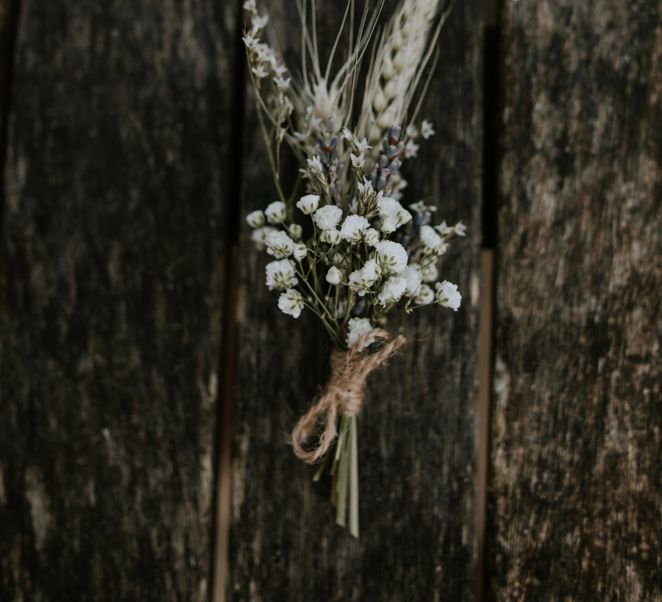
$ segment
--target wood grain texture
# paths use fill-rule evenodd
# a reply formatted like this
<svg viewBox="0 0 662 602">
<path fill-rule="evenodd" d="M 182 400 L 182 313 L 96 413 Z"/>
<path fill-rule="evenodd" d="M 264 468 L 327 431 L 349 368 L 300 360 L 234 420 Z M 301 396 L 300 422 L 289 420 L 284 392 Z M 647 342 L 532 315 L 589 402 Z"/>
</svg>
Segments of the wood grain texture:
<svg viewBox="0 0 662 602">
<path fill-rule="evenodd" d="M 22 0 L 13 80 L 0 271 L 0 407 L 0 600 L 206 600 L 208 593 L 211 541 L 212 446 L 220 329 L 222 205 L 227 182 L 229 64 L 234 41 L 234 10 L 209 0 L 151 2 Z"/>
<path fill-rule="evenodd" d="M 239 303 L 237 414 L 233 449 L 232 518 L 228 596 L 231 600 L 271 601 L 286 600 L 473 600 L 474 539 L 473 534 L 475 353 L 477 320 L 477 243 L 479 239 L 481 130 L 481 35 L 479 2 L 458 3 L 442 35 L 442 52 L 424 113 L 434 121 L 437 134 L 412 171 L 410 162 L 410 202 L 425 198 L 440 205 L 439 218 L 464 219 L 474 236 L 457 243 L 444 268 L 444 277 L 459 283 L 466 302 L 458 314 L 432 309 L 402 323 L 409 342 L 402 354 L 369 380 L 368 398 L 359 421 L 361 540 L 355 541 L 334 523 L 334 512 L 328 500 L 328 485 L 313 485 L 311 469 L 297 460 L 286 443 L 287 434 L 327 378 L 330 343 L 312 317 L 303 315 L 296 323 L 276 310 L 276 296 L 264 288 L 265 257 L 252 249 L 246 230 L 242 234 L 242 273 Z M 256 129 L 253 107 L 249 105 L 243 212 L 263 206 L 274 198 L 266 159 Z M 296 57 L 297 22 L 287 2 L 270 2 L 271 28 L 279 32 L 280 45 Z M 338 22 L 340 6 L 333 3 L 318 3 L 326 40 Z"/>
<path fill-rule="evenodd" d="M 662 7 L 657 0 L 632 2 L 507 2 L 502 17 L 504 107 L 501 128 L 502 162 L 500 171 L 499 252 L 497 299 L 496 371 L 492 469 L 493 595 L 498 600 L 578 600 L 651 601 L 662 599 L 662 379 L 660 367 L 662 264 L 662 179 L 660 175 L 662 118 Z"/>
</svg>

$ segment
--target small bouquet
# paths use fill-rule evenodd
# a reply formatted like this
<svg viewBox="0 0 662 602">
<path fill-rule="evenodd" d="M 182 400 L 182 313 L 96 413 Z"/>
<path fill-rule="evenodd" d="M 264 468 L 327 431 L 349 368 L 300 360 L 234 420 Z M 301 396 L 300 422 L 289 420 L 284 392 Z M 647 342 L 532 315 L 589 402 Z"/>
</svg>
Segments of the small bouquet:
<svg viewBox="0 0 662 602">
<path fill-rule="evenodd" d="M 438 0 L 403 0 L 383 31 L 376 33 L 383 1 L 356 18 L 354 0 L 348 0 L 344 18 L 325 65 L 321 63 L 317 40 L 314 0 L 295 0 L 302 24 L 301 72 L 294 78 L 270 44 L 263 40 L 268 18 L 259 13 L 254 0 L 243 3 L 249 17 L 243 39 L 256 96 L 259 122 L 266 144 L 278 199 L 246 216 L 255 244 L 273 258 L 266 266 L 266 287 L 279 292 L 278 308 L 295 319 L 304 311 L 315 313 L 333 341 L 330 379 L 320 397 L 296 425 L 291 436 L 295 454 L 308 464 L 320 464 L 315 479 L 327 468 L 332 476 L 332 498 L 337 508 L 337 522 L 359 536 L 357 415 L 363 402 L 365 378 L 406 342 L 404 336 L 393 337 L 383 328 L 387 316 L 396 310 L 408 313 L 435 303 L 456 311 L 462 300 L 456 284 L 439 279 L 439 263 L 453 237 L 466 235 L 464 225 L 430 224 L 436 208 L 421 201 L 403 207 L 404 179 L 400 172 L 404 161 L 417 156 L 420 142 L 435 134 L 431 122 L 416 120 L 427 83 L 421 82 L 424 70 L 431 61 L 442 24 L 448 15 Z M 280 184 L 280 149 L 285 142 L 301 164 L 298 182 L 288 195 Z M 336 57 L 342 39 L 347 40 L 344 56 L 339 62 Z"/>
</svg>

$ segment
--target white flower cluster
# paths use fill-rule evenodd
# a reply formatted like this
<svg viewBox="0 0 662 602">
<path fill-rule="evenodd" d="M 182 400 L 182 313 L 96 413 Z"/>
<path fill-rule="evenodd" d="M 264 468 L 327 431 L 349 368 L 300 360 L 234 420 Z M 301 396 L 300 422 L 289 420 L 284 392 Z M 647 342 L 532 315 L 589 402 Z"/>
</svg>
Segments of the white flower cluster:
<svg viewBox="0 0 662 602">
<path fill-rule="evenodd" d="M 388 313 L 399 309 L 408 312 L 434 303 L 458 311 L 462 297 L 455 284 L 439 278 L 440 263 L 453 237 L 466 235 L 462 223 L 450 226 L 444 222 L 434 225 L 432 217 L 436 207 L 419 202 L 403 207 L 406 182 L 399 173 L 404 160 L 417 156 L 420 144 L 434 135 L 434 125 L 427 120 L 402 126 L 392 122 L 405 114 L 410 99 L 402 102 L 392 94 L 395 83 L 413 93 L 407 86 L 421 67 L 413 55 L 407 59 L 408 46 L 398 43 L 397 29 L 423 21 L 428 32 L 439 0 L 407 1 L 388 31 L 390 43 L 411 66 L 395 65 L 398 77 L 380 91 L 363 90 L 370 116 L 350 120 L 353 99 L 347 96 L 343 70 L 338 79 L 327 79 L 316 66 L 293 86 L 288 71 L 271 47 L 260 39 L 268 18 L 259 14 L 255 0 L 245 0 L 248 23 L 243 39 L 258 100 L 258 110 L 266 114 L 265 122 L 273 131 L 273 138 L 265 137 L 279 198 L 264 209 L 252 211 L 246 217 L 255 244 L 272 258 L 266 267 L 266 284 L 270 290 L 279 291 L 278 308 L 297 319 L 305 307 L 318 316 L 338 347 L 352 346 L 366 332 L 383 324 Z M 298 160 L 307 194 L 292 192 L 293 203 L 281 189 L 278 173 L 278 145 L 287 141 Z M 360 61 L 370 40 L 362 37 L 348 60 Z M 426 47 L 425 38 L 412 31 L 408 34 L 421 57 Z M 367 80 L 385 83 L 387 73 Z M 305 45 L 316 44 L 303 30 Z M 377 63 L 368 69 L 382 69 Z"/>
<path fill-rule="evenodd" d="M 383 322 L 386 315 L 397 308 L 408 311 L 434 303 L 457 311 L 461 304 L 461 295 L 456 285 L 445 280 L 437 283 L 439 259 L 447 252 L 450 237 L 465 235 L 465 227 L 460 223 L 450 227 L 444 222 L 435 226 L 425 223 L 434 209 L 421 203 L 412 204 L 408 212 L 396 199 L 378 194 L 372 209 L 362 213 L 343 209 L 313 193 L 302 196 L 290 210 L 285 203 L 278 201 L 269 204 L 264 211 L 257 210 L 247 214 L 246 221 L 253 230 L 252 237 L 258 247 L 264 249 L 273 259 L 266 267 L 266 283 L 269 289 L 281 291 L 277 307 L 297 319 L 305 306 L 320 317 L 338 344 L 350 346 L 363 334 Z M 349 204 L 359 211 L 357 202 Z"/>
</svg>

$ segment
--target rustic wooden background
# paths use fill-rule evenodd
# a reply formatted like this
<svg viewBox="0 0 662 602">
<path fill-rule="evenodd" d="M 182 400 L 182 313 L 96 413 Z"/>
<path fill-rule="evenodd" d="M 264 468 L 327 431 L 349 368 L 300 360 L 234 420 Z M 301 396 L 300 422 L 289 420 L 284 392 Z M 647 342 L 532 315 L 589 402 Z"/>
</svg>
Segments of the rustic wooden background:
<svg viewBox="0 0 662 602">
<path fill-rule="evenodd" d="M 286 433 L 326 377 L 328 343 L 312 319 L 291 323 L 262 284 L 264 259 L 252 252 L 241 215 L 270 201 L 272 193 L 240 53 L 240 1 L 0 0 L 0 409 L 0 601 L 147 600 L 533 600 L 662 600 L 662 306 L 662 5 L 658 0 L 577 2 L 544 0 L 458 1 L 445 29 L 426 110 L 438 134 L 422 152 L 410 195 L 438 202 L 441 216 L 466 222 L 472 235 L 449 255 L 446 276 L 460 283 L 466 302 L 457 315 L 431 311 L 396 325 L 410 338 L 406 351 L 372 382 L 361 425 L 362 538 L 355 542 L 333 524 L 325 490 L 285 446 Z M 267 2 L 282 51 L 297 54 L 297 20 L 290 0 Z M 494 247 L 496 287 L 481 289 L 480 246 Z M 494 367 L 492 407 L 477 406 L 481 364 Z M 320 3 L 321 36 L 328 38 L 340 19 L 341 3 Z M 494 329 L 486 328 L 479 348 L 480 306 L 495 309 Z"/>
</svg>

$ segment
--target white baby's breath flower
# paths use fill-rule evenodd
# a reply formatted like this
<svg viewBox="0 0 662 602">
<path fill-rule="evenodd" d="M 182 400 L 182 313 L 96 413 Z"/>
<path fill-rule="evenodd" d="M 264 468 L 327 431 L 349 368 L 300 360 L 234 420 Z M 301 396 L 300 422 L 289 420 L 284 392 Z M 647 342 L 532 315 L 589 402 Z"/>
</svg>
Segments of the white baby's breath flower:
<svg viewBox="0 0 662 602">
<path fill-rule="evenodd" d="M 327 230 L 323 230 L 320 236 L 320 241 L 332 245 L 336 245 L 340 243 L 342 239 L 341 236 L 340 231 L 334 228 Z"/>
<path fill-rule="evenodd" d="M 307 159 L 307 173 L 311 179 L 322 179 L 325 177 L 324 172 L 324 168 L 318 156 L 316 156 L 311 159 Z"/>
<path fill-rule="evenodd" d="M 274 53 L 267 43 L 258 42 L 255 46 L 255 52 L 259 60 L 266 65 L 271 63 L 274 58 Z M 251 29 L 250 35 L 255 35 L 256 31 Z"/>
<path fill-rule="evenodd" d="M 380 239 L 378 231 L 373 228 L 369 228 L 364 234 L 364 240 L 366 244 L 372 247 L 376 246 Z"/>
<path fill-rule="evenodd" d="M 281 77 L 287 73 L 288 72 L 287 67 L 283 64 L 277 61 L 272 61 L 272 68 L 277 77 Z"/>
<path fill-rule="evenodd" d="M 421 284 L 417 295 L 414 300 L 417 305 L 429 305 L 434 301 L 435 297 L 434 293 L 430 286 L 426 284 Z"/>
<path fill-rule="evenodd" d="M 290 259 L 281 259 L 283 260 L 274 261 L 267 264 L 265 269 L 266 273 L 266 281 L 267 287 L 271 290 L 277 289 L 284 290 L 296 286 L 298 282 L 295 272 L 295 265 Z"/>
<path fill-rule="evenodd" d="M 452 309 L 456 312 L 461 304 L 462 297 L 458 289 L 457 285 L 447 281 L 444 281 L 435 285 L 436 290 L 435 299 L 438 304 Z"/>
<path fill-rule="evenodd" d="M 291 255 L 294 249 L 295 243 L 285 232 L 276 230 L 268 233 L 265 238 L 266 248 L 268 254 L 271 255 L 277 259 L 282 259 Z"/>
<path fill-rule="evenodd" d="M 327 205 L 314 212 L 313 219 L 316 225 L 322 230 L 328 230 L 336 228 L 342 217 L 342 211 L 339 206 L 331 205 Z"/>
<path fill-rule="evenodd" d="M 286 217 L 286 207 L 284 203 L 280 201 L 275 201 L 267 206 L 265 210 L 265 214 L 268 222 L 272 224 L 279 224 L 285 221 Z"/>
<path fill-rule="evenodd" d="M 349 276 L 349 285 L 352 290 L 358 293 L 359 296 L 364 296 L 371 288 L 380 276 L 381 270 L 375 259 L 369 259 L 362 268 L 353 272 Z"/>
<path fill-rule="evenodd" d="M 311 214 L 316 211 L 319 205 L 320 196 L 315 194 L 309 194 L 300 198 L 300 199 L 296 204 L 297 208 L 305 214 L 307 215 Z"/>
<path fill-rule="evenodd" d="M 442 236 L 446 237 L 450 237 L 454 235 L 463 237 L 466 236 L 466 226 L 461 222 L 459 222 L 453 226 L 448 226 L 446 221 L 442 221 L 442 223 L 434 227 Z"/>
<path fill-rule="evenodd" d="M 357 182 L 357 190 L 360 197 L 366 198 L 375 195 L 375 191 L 372 185 L 372 182 L 366 178 L 361 181 Z"/>
<path fill-rule="evenodd" d="M 462 222 L 458 222 L 453 228 L 454 232 L 457 236 L 463 237 L 466 236 L 466 227 Z"/>
<path fill-rule="evenodd" d="M 403 208 L 397 200 L 388 196 L 382 196 L 377 201 L 377 205 L 380 218 L 380 227 L 381 231 L 388 234 L 393 232 L 401 226 L 409 222 L 412 218 L 411 214 Z"/>
<path fill-rule="evenodd" d="M 295 319 L 299 317 L 304 306 L 304 300 L 302 295 L 296 290 L 290 288 L 280 295 L 278 302 L 279 309 L 284 313 L 291 316 Z"/>
<path fill-rule="evenodd" d="M 268 15 L 261 15 L 255 14 L 251 21 L 251 31 L 256 32 L 261 31 L 267 24 L 269 20 Z"/>
<path fill-rule="evenodd" d="M 365 161 L 365 157 L 363 153 L 356 155 L 352 153 L 350 153 L 350 159 L 352 164 L 355 169 L 361 169 L 364 167 Z"/>
<path fill-rule="evenodd" d="M 387 196 L 383 196 L 378 199 L 377 204 L 379 215 L 382 217 L 397 215 L 400 211 L 404 211 L 402 205 L 396 200 L 391 197 Z"/>
<path fill-rule="evenodd" d="M 260 64 L 252 68 L 252 72 L 257 79 L 263 79 L 267 77 L 268 73 L 265 68 L 264 65 Z"/>
<path fill-rule="evenodd" d="M 352 347 L 364 335 L 374 329 L 368 318 L 350 318 L 348 322 L 348 332 L 346 342 L 348 347 Z"/>
<path fill-rule="evenodd" d="M 293 250 L 293 255 L 296 260 L 299 261 L 303 260 L 306 256 L 308 250 L 305 244 L 301 243 L 296 243 Z"/>
<path fill-rule="evenodd" d="M 343 239 L 352 243 L 357 243 L 362 240 L 370 226 L 369 222 L 365 217 L 357 215 L 349 215 L 344 220 L 340 231 Z"/>
<path fill-rule="evenodd" d="M 421 127 L 421 134 L 423 138 L 427 140 L 435 134 L 433 126 L 431 122 L 427 120 L 423 120 Z"/>
<path fill-rule="evenodd" d="M 428 205 L 423 202 L 425 201 L 419 201 L 408 206 L 415 212 L 421 214 L 428 214 L 437 210 L 437 207 L 433 205 Z"/>
<path fill-rule="evenodd" d="M 366 138 L 358 139 L 349 129 L 345 127 L 341 133 L 343 139 L 348 141 L 354 147 L 355 147 L 359 154 L 363 154 L 364 153 L 371 148 Z"/>
<path fill-rule="evenodd" d="M 407 158 L 415 158 L 418 154 L 419 149 L 419 145 L 412 140 L 408 140 L 406 144 L 405 143 L 404 156 Z"/>
<path fill-rule="evenodd" d="M 416 216 L 416 224 L 420 226 L 429 224 L 432 217 L 432 213 L 436 211 L 436 207 L 432 205 L 426 205 L 423 201 L 419 201 L 419 202 L 409 205 L 410 209 L 415 212 Z"/>
<path fill-rule="evenodd" d="M 355 139 L 355 144 L 357 151 L 361 154 L 365 154 L 368 150 L 372 148 L 369 144 L 366 138 L 363 138 L 360 140 Z"/>
<path fill-rule="evenodd" d="M 400 275 L 406 280 L 406 287 L 405 294 L 410 297 L 413 297 L 417 295 L 421 286 L 422 281 L 422 277 L 417 265 L 409 265 L 404 269 Z"/>
<path fill-rule="evenodd" d="M 415 139 L 417 138 L 419 134 L 418 129 L 415 124 L 412 124 L 408 125 L 405 131 L 406 137 L 409 138 Z"/>
<path fill-rule="evenodd" d="M 294 240 L 298 240 L 301 238 L 303 231 L 302 226 L 298 224 L 291 224 L 288 229 L 288 231 L 290 235 Z"/>
<path fill-rule="evenodd" d="M 254 242 L 257 248 L 261 250 L 265 247 L 266 237 L 271 233 L 276 231 L 275 227 L 268 226 L 264 226 L 256 229 L 251 233 L 251 238 Z"/>
<path fill-rule="evenodd" d="M 246 217 L 246 221 L 251 228 L 259 228 L 265 224 L 265 217 L 264 212 L 260 210 L 250 212 Z"/>
<path fill-rule="evenodd" d="M 398 276 L 392 276 L 384 283 L 383 287 L 378 296 L 378 301 L 380 305 L 385 306 L 399 301 L 404 294 L 407 286 L 405 278 Z"/>
<path fill-rule="evenodd" d="M 378 242 L 375 246 L 377 253 L 377 259 L 382 270 L 386 274 L 398 274 L 403 271 L 407 264 L 408 258 L 407 252 L 402 245 L 393 241 L 386 240 Z"/>
<path fill-rule="evenodd" d="M 249 12 L 254 13 L 257 11 L 256 4 L 256 0 L 245 0 L 243 4 L 243 9 Z"/>
<path fill-rule="evenodd" d="M 258 47 L 259 43 L 259 39 L 255 37 L 252 33 L 248 32 L 242 38 L 242 40 L 247 49 L 252 51 L 256 51 Z"/>
<path fill-rule="evenodd" d="M 272 80 L 277 88 L 282 91 L 285 91 L 289 89 L 291 81 L 291 78 L 285 78 L 281 76 L 277 76 Z"/>
<path fill-rule="evenodd" d="M 427 263 L 420 269 L 423 282 L 435 282 L 438 278 L 438 269 L 435 263 Z"/>
<path fill-rule="evenodd" d="M 342 279 L 342 273 L 337 267 L 333 266 L 328 270 L 325 278 L 327 282 L 333 285 L 336 285 L 340 283 Z"/>
<path fill-rule="evenodd" d="M 453 234 L 454 232 L 454 228 L 450 226 L 448 226 L 445 220 L 441 222 L 442 223 L 433 227 L 443 236 L 449 236 Z"/>
<path fill-rule="evenodd" d="M 423 245 L 430 253 L 437 255 L 442 255 L 446 252 L 448 245 L 437 232 L 434 228 L 428 225 L 423 225 L 420 230 L 420 238 Z"/>
</svg>

